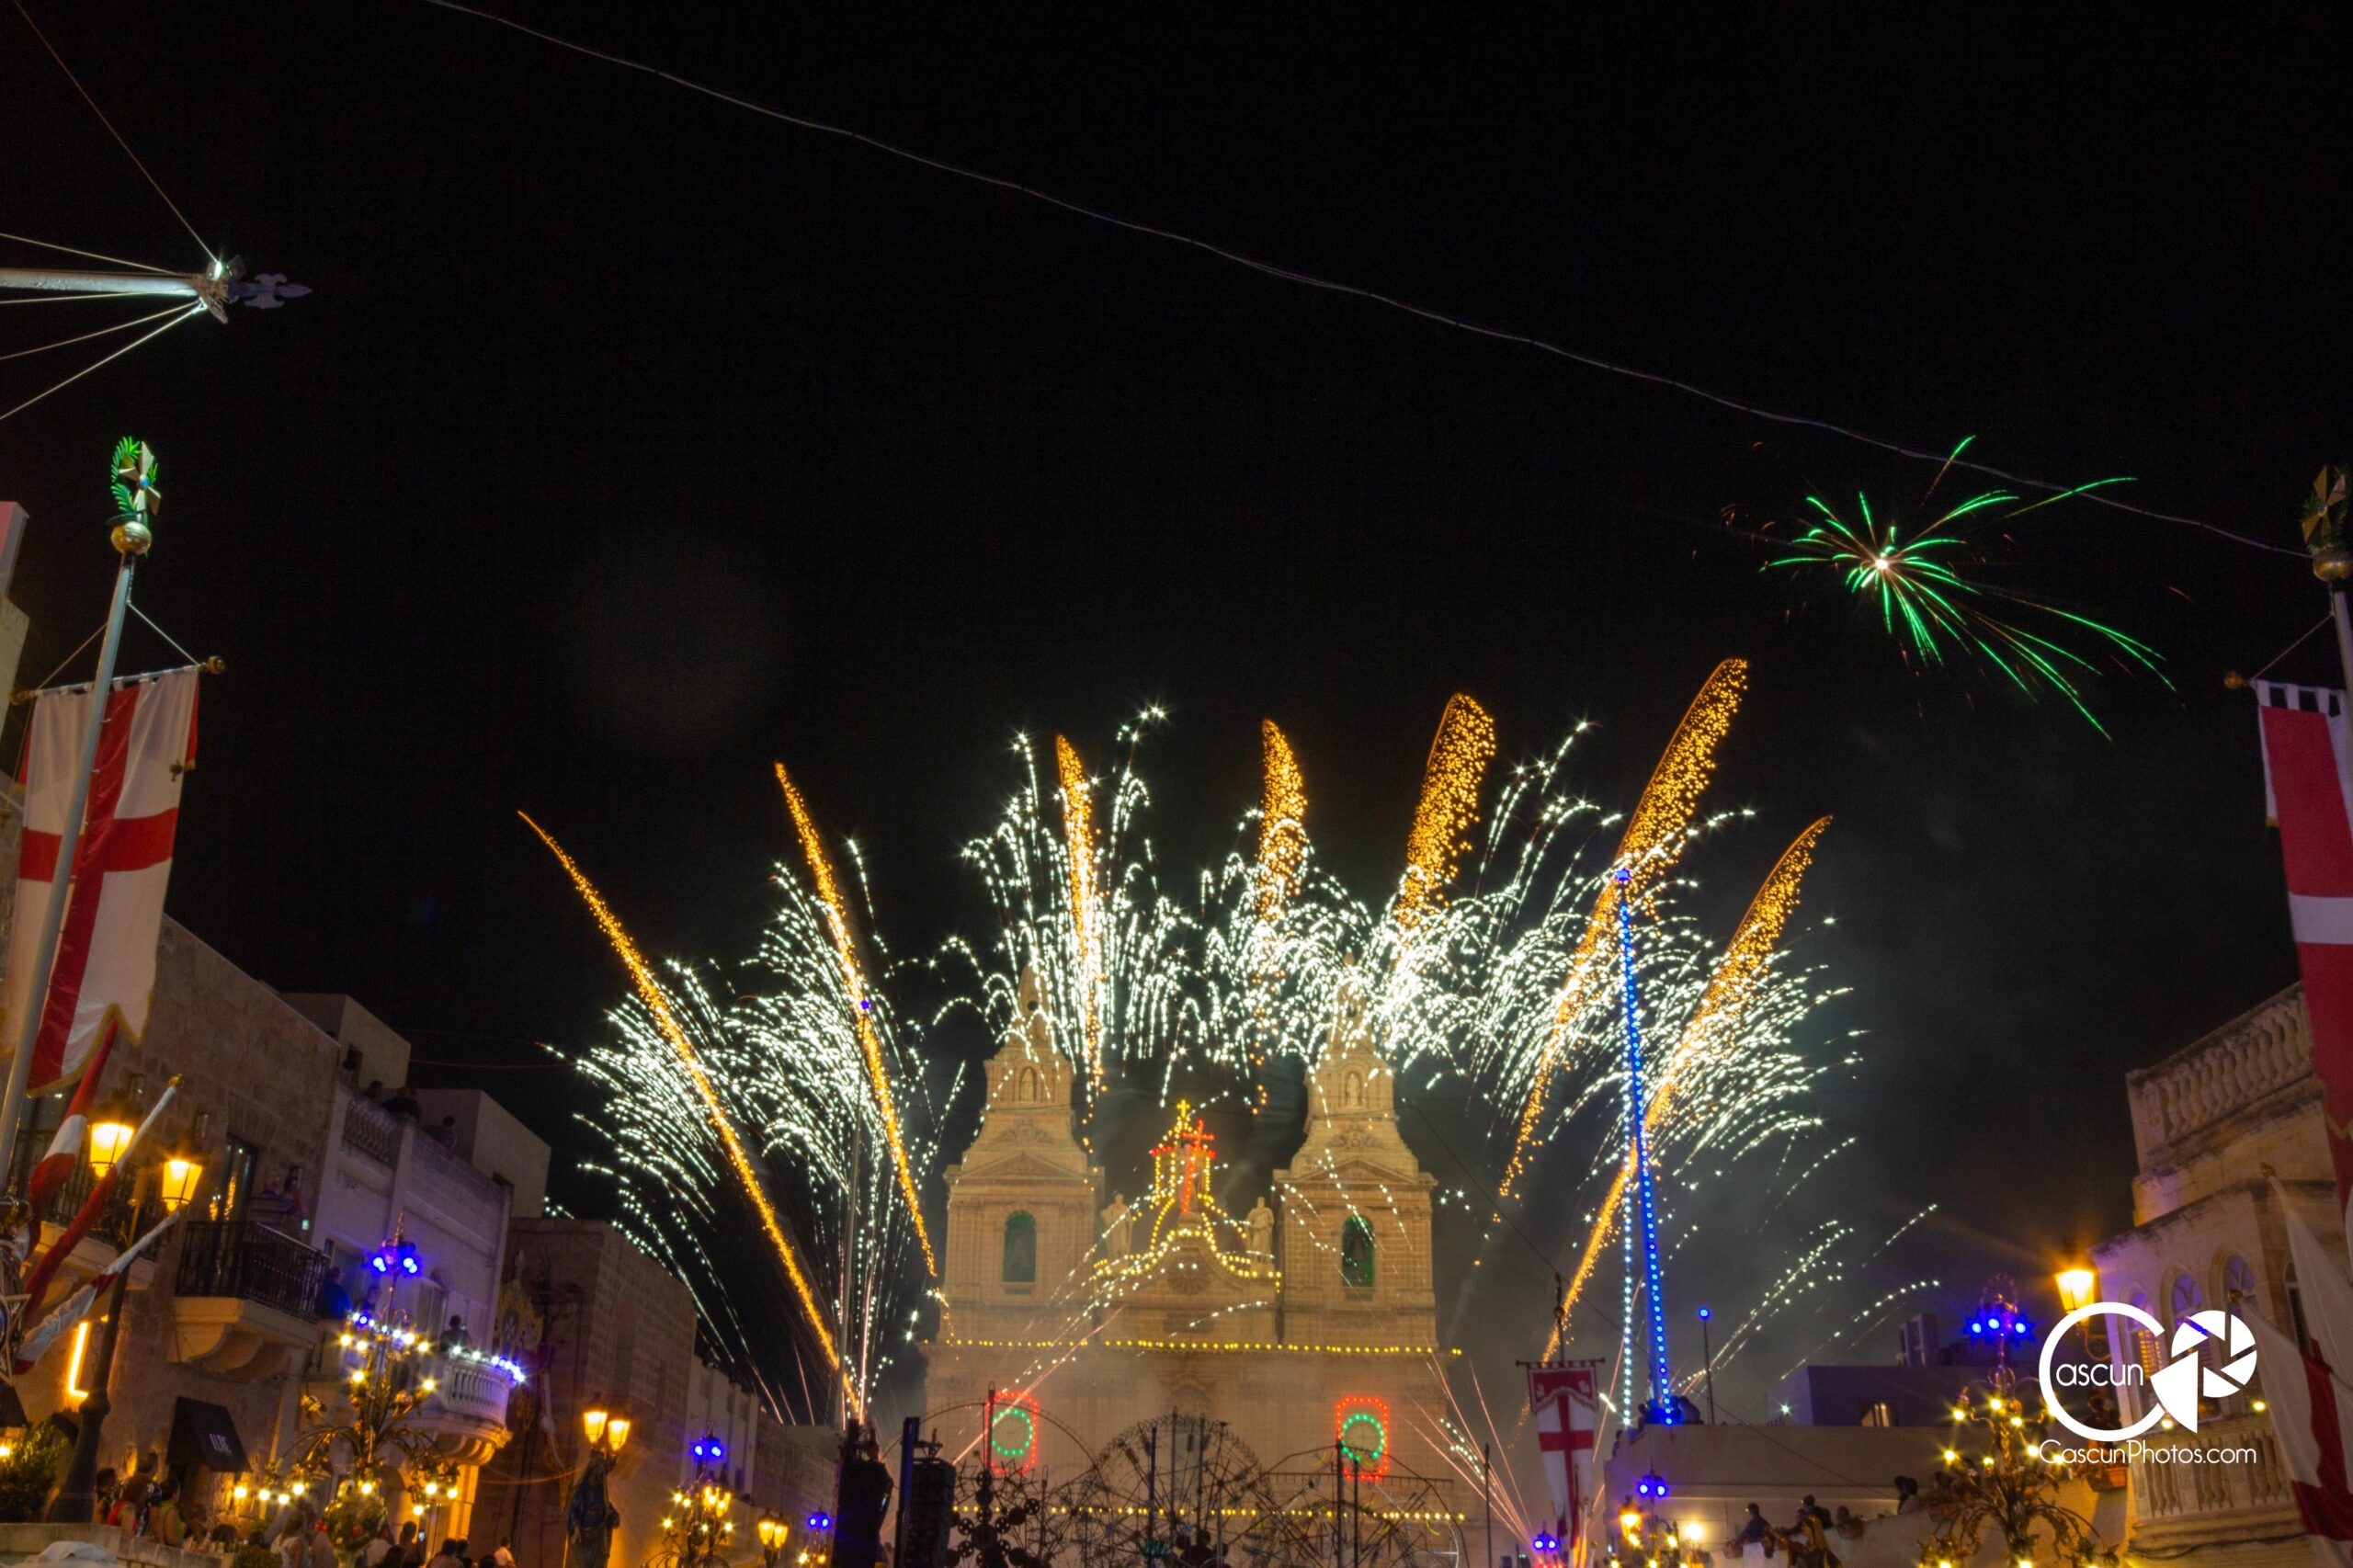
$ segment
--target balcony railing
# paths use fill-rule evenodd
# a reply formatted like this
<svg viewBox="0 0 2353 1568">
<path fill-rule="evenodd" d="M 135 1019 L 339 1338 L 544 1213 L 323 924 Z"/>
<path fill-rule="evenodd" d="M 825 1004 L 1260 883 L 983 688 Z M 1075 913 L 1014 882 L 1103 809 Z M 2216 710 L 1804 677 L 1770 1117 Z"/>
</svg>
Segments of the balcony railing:
<svg viewBox="0 0 2353 1568">
<path fill-rule="evenodd" d="M 175 1288 L 180 1297 L 233 1298 L 267 1306 L 308 1321 L 314 1317 L 326 1263 L 325 1256 L 289 1235 L 248 1221 L 187 1222 Z"/>
<path fill-rule="evenodd" d="M 392 1114 L 363 1096 L 352 1095 L 347 1096 L 342 1138 L 344 1148 L 362 1154 L 389 1169 L 397 1164 L 400 1138 L 400 1122 Z"/>
<path fill-rule="evenodd" d="M 87 1235 L 119 1249 L 158 1215 L 142 1212 L 154 1206 L 138 1204 L 132 1195 L 141 1184 L 133 1178 L 136 1173 L 126 1169 Z M 98 1181 L 85 1157 L 76 1159 L 68 1176 L 42 1208 L 37 1219 L 61 1228 L 72 1223 Z M 7 1176 L 6 1197 L 22 1200 L 31 1171 L 48 1149 L 53 1131 L 23 1133 L 18 1140 Z"/>
</svg>

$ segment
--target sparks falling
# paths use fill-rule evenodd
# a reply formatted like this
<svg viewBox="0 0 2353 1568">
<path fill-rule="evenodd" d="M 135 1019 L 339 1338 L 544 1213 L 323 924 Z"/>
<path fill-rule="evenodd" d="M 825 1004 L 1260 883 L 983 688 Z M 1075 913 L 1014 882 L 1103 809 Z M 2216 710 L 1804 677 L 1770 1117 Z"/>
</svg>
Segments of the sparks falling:
<svg viewBox="0 0 2353 1568">
<path fill-rule="evenodd" d="M 829 1365 L 837 1372 L 841 1367 L 840 1354 L 794 1247 L 700 1060 L 674 1013 L 662 985 L 629 935 L 598 892 L 566 851 L 527 814 L 522 818 L 543 842 L 571 879 L 604 935 L 623 961 L 639 998 L 691 1082 L 744 1193 L 761 1218 L 763 1229 L 780 1263 Z"/>
<path fill-rule="evenodd" d="M 811 872 L 838 960 L 842 982 L 867 1069 L 867 1078 L 887 1143 L 899 1186 L 929 1274 L 937 1277 L 938 1267 L 905 1145 L 904 1132 L 872 1016 L 874 999 L 859 961 L 857 946 L 846 916 L 842 896 L 822 839 L 803 801 L 780 762 L 773 765 Z"/>
<path fill-rule="evenodd" d="M 757 1181 L 751 1154 L 713 1133 L 733 1125 L 767 1158 L 768 1187 L 809 1238 L 849 1377 L 863 1396 L 922 1324 L 920 1184 L 953 1156 L 939 1142 L 957 1088 L 926 1090 L 921 1028 L 970 1011 L 995 1040 L 1068 1064 L 1081 1138 L 1092 1137 L 1106 1089 L 1199 1105 L 1246 1104 L 1285 1061 L 1313 1075 L 1339 1039 L 1366 1041 L 1403 1085 L 1463 1096 L 1495 1142 L 1463 1157 L 1498 1173 L 1520 1146 L 1575 1153 L 1548 1168 L 1548 1201 L 1583 1192 L 1581 1210 L 1613 1214 L 1622 1166 L 1623 1028 L 1608 985 L 1566 1009 L 1592 930 L 1615 928 L 1612 869 L 1628 866 L 1644 1032 L 1665 1043 L 1644 1119 L 1662 1181 L 1696 1183 L 1700 1155 L 1714 1170 L 1757 1162 L 1756 1190 L 1779 1191 L 1794 1151 L 1825 1144 L 1813 1096 L 1828 1063 L 1808 1043 L 1826 988 L 1779 947 L 1819 824 L 1786 853 L 1726 946 L 1695 915 L 1681 870 L 1693 847 L 1743 814 L 1700 815 L 1702 795 L 1744 688 L 1745 666 L 1730 660 L 1703 686 L 1632 810 L 1620 818 L 1570 787 L 1586 726 L 1486 784 L 1495 730 L 1477 703 L 1457 697 L 1439 722 L 1399 878 L 1372 897 L 1346 885 L 1321 861 L 1306 826 L 1304 768 L 1279 727 L 1261 728 L 1265 790 L 1223 860 L 1165 886 L 1144 828 L 1151 801 L 1139 761 L 1164 721 L 1149 712 L 1117 732 L 1109 767 L 1090 777 L 1070 739 L 1014 744 L 1017 784 L 994 827 L 964 848 L 988 900 L 989 920 L 925 959 L 892 961 L 854 853 L 836 869 L 823 853 L 805 806 L 782 778 L 807 866 L 779 869 L 776 914 L 749 965 L 680 970 L 660 1013 L 644 989 L 581 1064 L 608 1096 L 598 1126 L 631 1234 L 654 1231 L 737 1362 L 757 1354 L 760 1303 L 682 1231 L 712 1223 L 731 1182 Z M 1043 1377 L 1119 1312 L 1132 1271 L 1087 1266 L 1037 1300 L 1038 1361 L 1024 1377 Z M 946 992 L 927 1026 L 906 1022 L 892 998 L 902 978 Z M 1453 1200 L 1477 1214 L 1503 1207 L 1500 1182 L 1475 1175 Z M 675 1095 L 663 1086 L 689 1052 L 710 1068 Z M 1670 1251 L 1693 1225 L 1680 1199 L 1668 1209 Z M 1388 1196 L 1370 1187 L 1342 1200 L 1377 1218 Z"/>
<path fill-rule="evenodd" d="M 1516 1187 L 1542 1119 L 1552 1080 L 1563 1043 L 1607 985 L 1607 953 L 1615 942 L 1620 899 L 1640 903 L 1673 867 L 1688 840 L 1690 825 L 1715 766 L 1715 751 L 1729 731 L 1746 687 L 1747 665 L 1733 657 L 1719 663 L 1695 696 L 1658 762 L 1621 835 L 1612 869 L 1625 869 L 1628 880 L 1605 879 L 1562 983 L 1552 1028 L 1532 1071 L 1504 1183 L 1506 1194 Z"/>
<path fill-rule="evenodd" d="M 1070 876 L 1070 906 L 1089 1081 L 1098 1088 L 1103 1081 L 1102 1030 L 1103 974 L 1096 840 L 1086 773 L 1074 746 L 1059 734 L 1055 741 L 1057 769 L 1062 790 Z"/>
<path fill-rule="evenodd" d="M 1408 841 L 1405 868 L 1393 909 L 1393 919 L 1402 929 L 1411 930 L 1429 910 L 1441 903 L 1461 856 L 1472 846 L 1469 835 L 1477 819 L 1480 790 L 1497 745 L 1493 722 L 1479 703 L 1459 693 L 1447 703 L 1427 762 L 1423 785 Z"/>
</svg>

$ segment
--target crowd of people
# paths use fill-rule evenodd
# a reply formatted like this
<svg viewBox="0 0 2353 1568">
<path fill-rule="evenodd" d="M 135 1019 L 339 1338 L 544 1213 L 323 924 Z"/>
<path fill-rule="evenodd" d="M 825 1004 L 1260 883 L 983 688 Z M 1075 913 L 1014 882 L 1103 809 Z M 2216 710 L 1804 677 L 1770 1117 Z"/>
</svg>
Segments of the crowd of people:
<svg viewBox="0 0 2353 1568">
<path fill-rule="evenodd" d="M 170 1476 L 138 1474 L 123 1481 L 109 1468 L 97 1476 L 97 1520 L 128 1534 L 174 1548 L 234 1552 L 235 1568 L 339 1568 L 339 1558 L 324 1520 L 308 1509 L 291 1508 L 275 1521 L 240 1528 L 226 1520 L 209 1526 L 200 1506 L 184 1514 L 179 1483 Z M 477 1553 L 467 1537 L 450 1537 L 433 1550 L 413 1519 L 395 1530 L 387 1523 L 356 1554 L 354 1568 L 517 1568 L 510 1540 L 502 1539 L 494 1547 Z"/>
</svg>

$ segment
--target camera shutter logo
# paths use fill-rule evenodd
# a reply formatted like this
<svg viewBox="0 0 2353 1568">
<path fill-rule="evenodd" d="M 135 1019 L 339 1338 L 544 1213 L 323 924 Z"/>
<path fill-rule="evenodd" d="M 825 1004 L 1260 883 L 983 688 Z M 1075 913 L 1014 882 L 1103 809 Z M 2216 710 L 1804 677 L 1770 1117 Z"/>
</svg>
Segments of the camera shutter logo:
<svg viewBox="0 0 2353 1568">
<path fill-rule="evenodd" d="M 2142 1436 L 2167 1415 L 2190 1432 L 2198 1430 L 2200 1397 L 2221 1399 L 2244 1389 L 2255 1376 L 2256 1355 L 2251 1329 L 2234 1314 L 2211 1308 L 2194 1312 L 2177 1324 L 2168 1342 L 2164 1325 L 2147 1311 L 2126 1303 L 2105 1301 L 2080 1306 L 2055 1324 L 2045 1339 L 2039 1368 L 2046 1409 L 2060 1424 L 2093 1443 L 2120 1442 Z M 2150 1408 L 2130 1426 L 2110 1429 L 2092 1426 L 2065 1411 L 2052 1395 L 2054 1355 L 2070 1329 L 2100 1314 L 2124 1318 L 2146 1331 L 2154 1341 L 2167 1345 L 2168 1361 L 2147 1376 L 2147 1386 L 2154 1398 Z M 2215 1364 L 2208 1365 L 2200 1353 L 2209 1344 L 2214 1346 Z"/>
</svg>

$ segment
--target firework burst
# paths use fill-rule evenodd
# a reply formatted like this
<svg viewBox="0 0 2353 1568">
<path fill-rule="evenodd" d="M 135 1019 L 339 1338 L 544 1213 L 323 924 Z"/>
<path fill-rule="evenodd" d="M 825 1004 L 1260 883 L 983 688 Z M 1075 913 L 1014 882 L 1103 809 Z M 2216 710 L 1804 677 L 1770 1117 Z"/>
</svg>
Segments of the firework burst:
<svg viewBox="0 0 2353 1568">
<path fill-rule="evenodd" d="M 1815 494 L 1805 497 L 1811 516 L 1766 568 L 1834 574 L 1848 595 L 1877 615 L 1906 659 L 1925 668 L 1964 665 L 1983 670 L 2029 698 L 2056 694 L 2105 734 L 2083 699 L 2087 684 L 2107 667 L 2163 676 L 2155 651 L 2113 626 L 1985 581 L 1979 575 L 1989 564 L 1984 525 L 2008 520 L 2066 498 L 2125 480 L 2108 478 L 2021 506 L 2017 494 L 1999 490 L 1979 493 L 1917 524 L 1875 514 L 1867 496 L 1859 494 L 1852 520 Z M 1918 511 L 1934 512 L 1936 490 L 1952 463 L 1949 457 L 1923 497 Z"/>
</svg>

